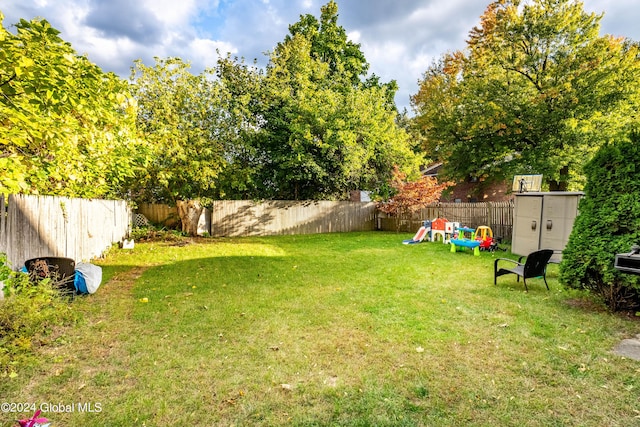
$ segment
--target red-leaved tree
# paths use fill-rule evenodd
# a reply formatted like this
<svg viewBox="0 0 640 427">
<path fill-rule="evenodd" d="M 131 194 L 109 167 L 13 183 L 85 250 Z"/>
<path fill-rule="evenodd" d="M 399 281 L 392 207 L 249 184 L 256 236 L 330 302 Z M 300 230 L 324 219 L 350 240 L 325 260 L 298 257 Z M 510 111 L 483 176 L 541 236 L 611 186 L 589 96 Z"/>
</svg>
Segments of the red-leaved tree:
<svg viewBox="0 0 640 427">
<path fill-rule="evenodd" d="M 393 216 L 397 216 L 405 214 L 412 214 L 416 212 L 430 204 L 438 201 L 443 191 L 450 186 L 455 184 L 452 182 L 447 182 L 439 183 L 437 178 L 429 176 L 423 176 L 414 181 L 407 181 L 406 174 L 395 167 L 393 172 L 393 176 L 390 182 L 391 187 L 395 190 L 395 195 L 385 201 L 378 203 L 378 209 L 383 212 Z"/>
</svg>

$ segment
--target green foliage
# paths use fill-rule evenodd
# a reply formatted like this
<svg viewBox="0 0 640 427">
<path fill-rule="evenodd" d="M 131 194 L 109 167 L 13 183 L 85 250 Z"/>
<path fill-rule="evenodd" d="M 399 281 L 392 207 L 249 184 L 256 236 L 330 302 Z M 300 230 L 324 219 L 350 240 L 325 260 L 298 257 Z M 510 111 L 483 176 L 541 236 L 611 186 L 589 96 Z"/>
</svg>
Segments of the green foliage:
<svg viewBox="0 0 640 427">
<path fill-rule="evenodd" d="M 206 199 L 215 185 L 215 181 L 224 163 L 223 148 L 227 132 L 233 132 L 226 122 L 226 111 L 221 108 L 221 93 L 219 84 L 212 80 L 210 70 L 198 75 L 189 73 L 189 65 L 178 58 L 161 59 L 157 58 L 152 68 L 137 60 L 131 76 L 132 87 L 139 106 L 137 118 L 137 127 L 151 145 L 152 160 L 146 169 L 138 175 L 131 189 L 135 200 L 173 203 L 179 199 Z"/>
<path fill-rule="evenodd" d="M 338 5 L 334 0 L 330 0 L 326 5 L 322 6 L 320 20 L 309 14 L 300 17 L 298 22 L 289 26 L 290 35 L 286 36 L 284 42 L 278 44 L 276 51 L 280 50 L 293 41 L 296 36 L 301 36 L 311 43 L 310 52 L 312 58 L 326 65 L 329 79 L 326 83 L 334 83 L 339 86 L 349 82 L 356 87 L 361 85 L 361 77 L 365 77 L 369 66 L 359 44 L 354 43 L 348 39 L 346 32 L 343 27 L 338 25 Z"/>
<path fill-rule="evenodd" d="M 8 263 L 7 257 L 5 253 L 0 253 L 0 281 L 3 281 L 10 278 L 12 274 L 13 270 L 11 268 Z"/>
<path fill-rule="evenodd" d="M 263 72 L 254 65 L 249 65 L 228 55 L 219 59 L 216 68 L 216 75 L 220 82 L 223 93 L 221 97 L 223 108 L 227 114 L 227 127 L 232 130 L 224 140 L 225 166 L 220 173 L 212 197 L 220 199 L 241 199 L 262 198 L 261 191 L 263 183 L 259 180 L 268 164 L 269 155 L 260 146 L 260 139 L 263 134 L 261 128 L 265 119 L 256 113 L 264 97 L 262 90 Z"/>
<path fill-rule="evenodd" d="M 244 123 L 242 130 L 245 136 L 231 153 L 228 172 L 225 181 L 225 196 L 240 193 L 251 198 L 310 199 L 344 199 L 352 189 L 380 191 L 385 186 L 396 164 L 411 175 L 417 174 L 420 157 L 415 154 L 407 132 L 396 124 L 397 111 L 392 101 L 396 88 L 395 82 L 382 85 L 374 75 L 363 81 L 368 65 L 358 45 L 347 40 L 346 32 L 337 23 L 337 5 L 332 0 L 321 9 L 320 21 L 311 15 L 302 16 L 299 22 L 290 27 L 290 33 L 272 53 L 264 76 L 241 64 L 234 64 L 228 59 L 220 64 L 222 80 L 237 100 L 232 104 L 236 123 Z M 244 187 L 232 179 L 231 171 L 239 173 L 249 185 Z M 244 88 L 239 82 L 250 84 Z"/>
<path fill-rule="evenodd" d="M 584 198 L 580 202 L 579 215 L 576 219 L 569 241 L 563 255 L 563 261 L 561 265 L 561 279 L 566 285 L 576 288 L 587 289 L 599 295 L 612 310 L 637 308 L 640 303 L 640 277 L 622 273 L 613 268 L 615 253 L 628 253 L 632 245 L 640 243 L 640 138 L 635 132 L 630 140 L 607 145 L 601 148 L 585 168 L 587 179 Z"/>
<path fill-rule="evenodd" d="M 0 301 L 0 374 L 9 374 L 32 360 L 35 348 L 47 339 L 53 327 L 68 324 L 77 319 L 69 304 L 69 300 L 61 295 L 55 280 L 48 279 L 33 281 L 27 273 L 13 272 L 6 262 L 6 257 L 2 254 L 0 258 L 0 278 L 4 278 L 5 288 L 4 287 L 5 298 Z"/>
<path fill-rule="evenodd" d="M 368 66 L 359 45 L 348 40 L 345 30 L 337 24 L 337 4 L 332 1 L 322 7 L 320 19 L 308 14 L 290 28 L 290 35 L 274 49 L 265 73 L 228 57 L 220 60 L 216 68 L 194 76 L 189 71 L 189 65 L 178 58 L 158 59 L 153 67 L 136 61 L 129 84 L 110 73 L 106 74 L 72 49 L 45 20 L 19 21 L 16 35 L 2 28 L 0 35 L 0 98 L 0 191 L 87 197 L 119 196 L 142 201 L 173 203 L 179 200 L 198 199 L 206 204 L 210 198 L 280 198 L 303 199 L 343 198 L 353 189 L 378 191 L 384 188 L 395 164 L 415 175 L 419 161 L 407 132 L 396 124 L 397 112 L 392 99 L 398 87 L 395 82 L 381 83 L 376 75 L 366 77 Z"/>
<path fill-rule="evenodd" d="M 580 184 L 582 166 L 602 144 L 628 133 L 640 101 L 638 46 L 630 41 L 599 35 L 601 16 L 584 12 L 582 3 L 571 0 L 536 0 L 529 2 L 509 0 L 492 2 L 482 16 L 480 25 L 470 32 L 467 52 L 448 53 L 425 73 L 419 92 L 411 100 L 417 112 L 416 125 L 423 132 L 425 149 L 445 162 L 445 173 L 455 178 L 465 178 L 469 175 L 497 179 L 509 178 L 516 173 L 542 173 L 552 189 L 564 189 Z"/>
<path fill-rule="evenodd" d="M 0 193 L 19 192 L 85 197 L 111 196 L 117 194 L 123 181 L 132 176 L 144 156 L 144 147 L 136 137 L 134 117 L 136 106 L 129 93 L 127 84 L 112 73 L 105 74 L 85 57 L 77 55 L 68 43 L 64 42 L 46 20 L 20 21 L 16 26 L 16 35 L 1 27 L 0 32 L 0 148 Z"/>
<path fill-rule="evenodd" d="M 162 241 L 166 242 L 170 241 L 177 242 L 184 240 L 185 234 L 177 230 L 173 230 L 162 227 L 147 226 L 145 227 L 137 227 L 132 229 L 128 237 L 136 242 L 155 241 Z"/>
</svg>

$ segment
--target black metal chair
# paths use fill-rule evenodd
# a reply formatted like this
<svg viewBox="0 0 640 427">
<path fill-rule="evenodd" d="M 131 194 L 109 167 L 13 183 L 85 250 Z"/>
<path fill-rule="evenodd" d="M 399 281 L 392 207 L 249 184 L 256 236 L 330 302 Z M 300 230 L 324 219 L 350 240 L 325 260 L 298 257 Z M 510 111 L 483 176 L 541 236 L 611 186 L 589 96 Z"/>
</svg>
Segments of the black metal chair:
<svg viewBox="0 0 640 427">
<path fill-rule="evenodd" d="M 494 285 L 497 285 L 497 277 L 508 274 L 516 274 L 518 283 L 521 276 L 523 279 L 525 290 L 528 291 L 526 280 L 528 278 L 533 278 L 542 277 L 548 290 L 550 289 L 546 280 L 546 269 L 550 259 L 553 254 L 553 250 L 546 249 L 533 252 L 526 257 L 526 261 L 522 263 L 522 256 L 519 262 L 511 259 L 503 258 L 496 259 L 494 263 Z M 511 268 L 498 268 L 498 263 L 501 261 L 507 261 L 516 265 Z"/>
</svg>

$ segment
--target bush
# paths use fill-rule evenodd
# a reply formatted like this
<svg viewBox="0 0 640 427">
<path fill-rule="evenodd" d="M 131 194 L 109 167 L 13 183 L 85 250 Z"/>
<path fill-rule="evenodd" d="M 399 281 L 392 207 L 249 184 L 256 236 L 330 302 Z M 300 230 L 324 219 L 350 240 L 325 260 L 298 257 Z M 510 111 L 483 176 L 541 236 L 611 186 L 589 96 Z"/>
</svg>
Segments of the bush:
<svg viewBox="0 0 640 427">
<path fill-rule="evenodd" d="M 129 233 L 129 238 L 137 242 L 154 241 L 180 241 L 187 235 L 180 231 L 167 229 L 163 227 L 157 227 L 150 225 L 148 226 L 135 228 Z"/>
<path fill-rule="evenodd" d="M 57 288 L 55 281 L 48 279 L 37 281 L 32 281 L 27 273 L 13 272 L 8 264 L 4 254 L 0 254 L 0 279 L 5 281 L 5 299 L 0 301 L 0 374 L 13 372 L 19 366 L 25 364 L 32 354 L 35 347 L 45 342 L 53 327 L 69 323 L 75 320 L 75 316 L 69 304 L 69 299 L 64 297 Z"/>
<path fill-rule="evenodd" d="M 635 132 L 628 141 L 608 145 L 599 150 L 594 157 L 584 168 L 587 179 L 584 198 L 580 201 L 579 212 L 563 256 L 560 271 L 560 280 L 569 287 L 586 289 L 600 296 L 611 310 L 634 310 L 640 305 L 640 277 L 620 272 L 614 268 L 615 253 L 629 252 L 632 245 L 640 243 L 640 136 Z"/>
</svg>

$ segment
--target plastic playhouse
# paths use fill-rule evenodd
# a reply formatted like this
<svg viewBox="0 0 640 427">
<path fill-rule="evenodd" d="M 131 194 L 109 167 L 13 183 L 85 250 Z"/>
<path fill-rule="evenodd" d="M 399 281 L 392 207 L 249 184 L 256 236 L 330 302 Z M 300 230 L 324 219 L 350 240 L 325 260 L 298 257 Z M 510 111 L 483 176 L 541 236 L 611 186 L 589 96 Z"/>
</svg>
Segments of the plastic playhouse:
<svg viewBox="0 0 640 427">
<path fill-rule="evenodd" d="M 491 228 L 487 226 L 480 226 L 476 229 L 465 227 L 461 227 L 459 222 L 450 222 L 445 218 L 436 218 L 430 221 L 423 221 L 421 226 L 412 239 L 403 240 L 402 244 L 415 244 L 426 240 L 434 242 L 441 240 L 444 244 L 451 244 L 451 252 L 457 252 L 459 248 L 468 248 L 473 249 L 474 255 L 479 256 L 479 250 L 494 250 L 496 245 Z"/>
<path fill-rule="evenodd" d="M 412 239 L 403 240 L 402 244 L 415 244 L 426 240 L 431 242 L 442 241 L 442 243 L 448 244 L 453 236 L 456 230 L 460 227 L 460 223 L 456 222 L 450 222 L 445 218 L 436 218 L 432 220 L 425 220 Z"/>
<path fill-rule="evenodd" d="M 447 241 L 446 230 L 446 225 L 448 222 L 446 218 L 436 218 L 431 221 L 431 231 L 430 240 L 433 242 L 440 240 L 438 236 L 440 236 L 444 244 Z"/>
</svg>

